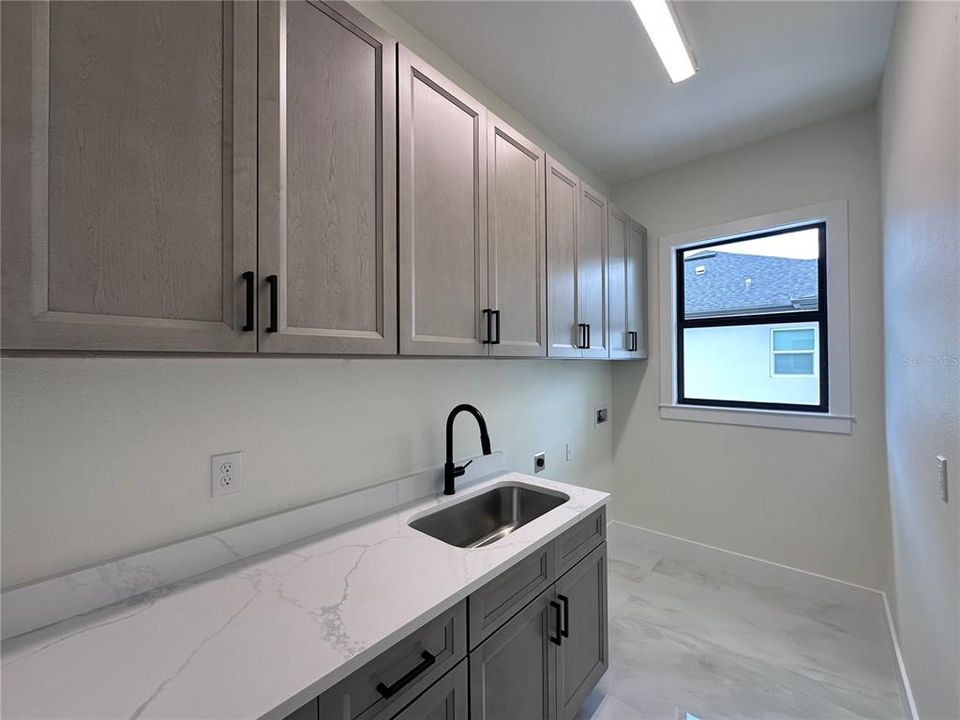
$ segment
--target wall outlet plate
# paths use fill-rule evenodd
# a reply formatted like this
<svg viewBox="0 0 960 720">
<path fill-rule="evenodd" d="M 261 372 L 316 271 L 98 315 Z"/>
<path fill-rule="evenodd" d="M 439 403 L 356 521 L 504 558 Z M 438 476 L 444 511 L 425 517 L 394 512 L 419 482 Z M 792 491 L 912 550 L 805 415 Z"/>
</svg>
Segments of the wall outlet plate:
<svg viewBox="0 0 960 720">
<path fill-rule="evenodd" d="M 534 473 L 538 473 L 544 470 L 546 466 L 545 459 L 545 452 L 541 452 L 534 454 Z"/>
<path fill-rule="evenodd" d="M 215 455 L 211 457 L 211 497 L 217 497 L 223 495 L 238 493 L 241 489 L 242 473 L 242 452 L 238 451 L 230 453 Z"/>
</svg>

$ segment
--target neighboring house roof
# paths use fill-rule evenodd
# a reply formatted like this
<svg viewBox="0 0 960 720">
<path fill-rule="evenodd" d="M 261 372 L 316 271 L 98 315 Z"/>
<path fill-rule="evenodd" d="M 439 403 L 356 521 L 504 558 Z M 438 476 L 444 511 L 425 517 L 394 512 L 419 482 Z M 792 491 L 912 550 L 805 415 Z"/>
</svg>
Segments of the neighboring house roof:
<svg viewBox="0 0 960 720">
<path fill-rule="evenodd" d="M 686 317 L 751 312 L 815 309 L 817 305 L 818 276 L 818 260 L 812 260 L 718 252 L 711 249 L 684 258 L 684 296 Z"/>
</svg>

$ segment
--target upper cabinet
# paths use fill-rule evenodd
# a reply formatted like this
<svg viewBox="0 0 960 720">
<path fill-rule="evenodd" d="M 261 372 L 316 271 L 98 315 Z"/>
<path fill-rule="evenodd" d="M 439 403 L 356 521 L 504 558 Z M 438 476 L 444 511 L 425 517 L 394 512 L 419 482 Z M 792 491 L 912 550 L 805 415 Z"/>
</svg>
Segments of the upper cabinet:
<svg viewBox="0 0 960 720">
<path fill-rule="evenodd" d="M 559 357 L 608 358 L 607 280 L 607 200 L 550 157 L 547 166 L 547 219 L 549 355 Z"/>
<path fill-rule="evenodd" d="M 628 232 L 626 281 L 627 297 L 627 330 L 632 340 L 630 347 L 631 358 L 647 358 L 649 337 L 648 329 L 647 258 L 647 231 L 645 227 L 631 218 Z"/>
<path fill-rule="evenodd" d="M 98 3 L 36 1 L 0 3 L 2 206 L 2 350 L 270 353 L 605 358 L 646 357 L 643 230 L 584 182 L 344 1 L 280 0 L 256 3 L 177 1 Z"/>
<path fill-rule="evenodd" d="M 402 354 L 475 356 L 488 354 L 486 338 L 488 307 L 487 260 L 487 120 L 485 108 L 427 64 L 401 46 L 399 53 L 399 148 L 400 350 Z"/>
<path fill-rule="evenodd" d="M 254 352 L 257 346 L 251 313 L 256 265 L 256 5 L 244 3 L 184 2 L 119 3 L 35 2 L 2 4 L 2 255 L 3 348 L 10 349 Z"/>
<path fill-rule="evenodd" d="M 259 3 L 259 185 L 260 351 L 265 352 L 395 354 L 397 341 L 396 264 L 396 41 L 348 5 L 292 0 Z"/>
<path fill-rule="evenodd" d="M 487 167 L 488 199 L 488 218 L 489 330 L 486 334 L 491 356 L 544 356 L 546 352 L 546 257 L 544 152 L 498 118 L 488 114 Z"/>
<path fill-rule="evenodd" d="M 647 357 L 646 288 L 646 229 L 611 204 L 609 208 L 608 233 L 609 260 L 608 267 L 610 346 L 610 358 L 615 359 L 638 359 Z"/>
</svg>

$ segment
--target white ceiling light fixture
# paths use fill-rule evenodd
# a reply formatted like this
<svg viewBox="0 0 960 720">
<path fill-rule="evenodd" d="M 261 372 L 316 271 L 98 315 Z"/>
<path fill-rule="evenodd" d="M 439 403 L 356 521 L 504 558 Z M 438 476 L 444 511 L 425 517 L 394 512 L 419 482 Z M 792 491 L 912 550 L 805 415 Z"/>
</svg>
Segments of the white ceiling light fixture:
<svg viewBox="0 0 960 720">
<path fill-rule="evenodd" d="M 697 70 L 696 66 L 683 38 L 678 22 L 666 0 L 631 0 L 631 1 L 664 65 L 672 82 L 676 84 L 694 75 Z"/>
</svg>

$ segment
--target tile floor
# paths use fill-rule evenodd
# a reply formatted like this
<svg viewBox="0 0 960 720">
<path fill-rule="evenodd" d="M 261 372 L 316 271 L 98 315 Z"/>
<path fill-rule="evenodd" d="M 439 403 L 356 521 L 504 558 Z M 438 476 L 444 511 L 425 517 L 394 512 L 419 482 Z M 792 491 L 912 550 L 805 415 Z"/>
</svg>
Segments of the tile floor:
<svg viewBox="0 0 960 720">
<path fill-rule="evenodd" d="M 617 545 L 613 538 L 608 566 L 610 623 L 610 668 L 576 720 L 687 720 L 687 715 L 703 720 L 746 718 L 825 720 L 856 718 L 883 720 L 905 717 L 892 651 L 882 618 L 868 618 L 849 608 L 731 574 L 656 554 L 637 546 Z"/>
</svg>

